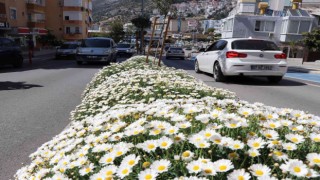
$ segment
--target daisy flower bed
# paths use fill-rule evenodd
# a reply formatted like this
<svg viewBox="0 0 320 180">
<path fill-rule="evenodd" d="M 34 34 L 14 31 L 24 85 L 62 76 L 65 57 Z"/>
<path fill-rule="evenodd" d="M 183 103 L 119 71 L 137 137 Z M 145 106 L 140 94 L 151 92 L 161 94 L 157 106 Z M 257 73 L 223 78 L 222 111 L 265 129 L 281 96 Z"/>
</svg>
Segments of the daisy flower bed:
<svg viewBox="0 0 320 180">
<path fill-rule="evenodd" d="M 92 180 L 125 179 L 139 179 L 143 180 L 160 179 L 192 180 L 203 179 L 227 179 L 236 180 L 259 179 L 319 179 L 320 167 L 320 118 L 302 111 L 283 108 L 278 108 L 266 106 L 260 103 L 251 104 L 245 101 L 238 100 L 233 93 L 226 90 L 209 87 L 182 71 L 166 67 L 158 67 L 145 63 L 145 57 L 139 56 L 120 64 L 114 64 L 101 70 L 88 85 L 83 94 L 83 101 L 71 114 L 71 124 L 65 130 L 48 142 L 42 145 L 37 151 L 30 155 L 31 163 L 17 171 L 15 178 L 20 180 L 39 179 L 51 180 L 66 179 Z"/>
</svg>

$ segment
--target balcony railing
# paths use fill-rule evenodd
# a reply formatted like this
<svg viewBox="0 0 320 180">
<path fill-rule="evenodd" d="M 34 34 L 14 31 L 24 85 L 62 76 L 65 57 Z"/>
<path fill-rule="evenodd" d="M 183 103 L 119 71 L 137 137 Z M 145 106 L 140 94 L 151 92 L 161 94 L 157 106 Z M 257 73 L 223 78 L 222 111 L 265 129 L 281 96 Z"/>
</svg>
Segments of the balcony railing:
<svg viewBox="0 0 320 180">
<path fill-rule="evenodd" d="M 45 10 L 45 5 L 44 1 L 27 0 L 26 0 L 27 4 L 27 9 L 28 11 L 37 12 L 44 12 Z"/>
<path fill-rule="evenodd" d="M 41 6 L 45 6 L 45 0 L 25 0 L 27 4 L 33 4 Z"/>
<path fill-rule="evenodd" d="M 37 22 L 29 22 L 27 23 L 29 28 L 45 28 L 45 22 L 43 21 L 39 21 Z"/>
<path fill-rule="evenodd" d="M 69 32 L 71 33 L 67 33 L 63 35 L 63 38 L 66 40 L 79 40 L 85 38 L 83 34 L 79 32 L 80 33 L 71 32 L 73 33 Z"/>
</svg>

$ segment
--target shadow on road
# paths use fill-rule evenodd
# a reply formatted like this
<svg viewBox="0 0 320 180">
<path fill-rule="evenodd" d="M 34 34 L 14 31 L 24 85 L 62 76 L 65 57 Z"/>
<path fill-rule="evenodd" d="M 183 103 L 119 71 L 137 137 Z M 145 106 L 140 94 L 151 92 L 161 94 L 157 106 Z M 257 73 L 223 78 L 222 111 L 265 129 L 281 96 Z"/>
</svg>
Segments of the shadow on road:
<svg viewBox="0 0 320 180">
<path fill-rule="evenodd" d="M 24 82 L 14 82 L 6 81 L 4 82 L 0 82 L 0 91 L 7 90 L 17 90 L 28 89 L 36 87 L 44 87 L 40 85 L 31 84 L 27 84 Z"/>
</svg>

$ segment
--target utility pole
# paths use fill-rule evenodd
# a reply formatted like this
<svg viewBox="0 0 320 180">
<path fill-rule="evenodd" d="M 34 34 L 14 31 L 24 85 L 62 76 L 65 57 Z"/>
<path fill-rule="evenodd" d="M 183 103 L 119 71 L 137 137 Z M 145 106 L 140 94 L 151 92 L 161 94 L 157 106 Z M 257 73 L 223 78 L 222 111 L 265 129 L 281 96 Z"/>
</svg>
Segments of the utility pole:
<svg viewBox="0 0 320 180">
<path fill-rule="evenodd" d="M 142 53 L 144 50 L 143 51 L 143 47 L 144 41 L 143 43 L 144 40 L 143 35 L 144 31 L 143 33 L 144 29 L 142 27 L 140 34 L 140 45 L 141 55 Z M 142 0 L 141 5 L 141 15 L 143 18 L 144 14 L 144 0 Z"/>
</svg>

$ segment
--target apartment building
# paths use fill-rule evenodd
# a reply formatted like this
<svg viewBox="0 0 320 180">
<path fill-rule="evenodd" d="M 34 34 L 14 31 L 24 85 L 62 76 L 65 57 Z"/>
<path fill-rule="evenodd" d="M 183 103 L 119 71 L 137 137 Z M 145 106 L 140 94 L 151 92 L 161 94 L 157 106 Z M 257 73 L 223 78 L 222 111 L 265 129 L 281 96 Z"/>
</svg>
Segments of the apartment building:
<svg viewBox="0 0 320 180">
<path fill-rule="evenodd" d="M 92 0 L 48 0 L 46 8 L 47 17 L 46 15 L 47 21 L 47 27 L 58 39 L 62 39 L 68 41 L 73 41 L 82 39 L 88 37 L 88 31 L 92 23 Z"/>
<path fill-rule="evenodd" d="M 59 39 L 69 41 L 79 40 L 88 37 L 88 30 L 92 22 L 91 13 L 92 15 L 92 0 L 0 0 L 0 37 L 10 37 L 23 46 L 26 45 L 27 38 L 32 37 L 35 43 L 37 44 L 37 37 L 48 34 L 49 31 Z"/>
</svg>

